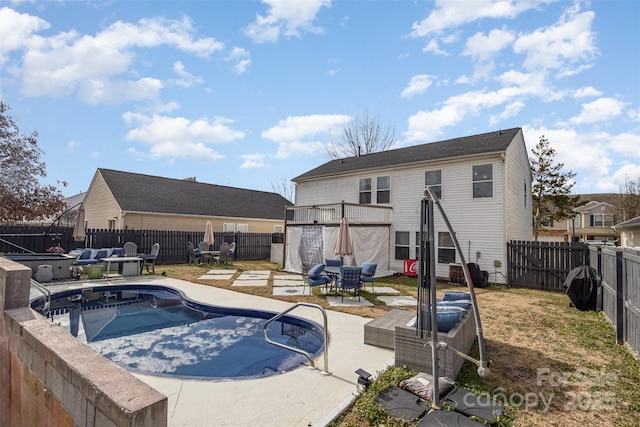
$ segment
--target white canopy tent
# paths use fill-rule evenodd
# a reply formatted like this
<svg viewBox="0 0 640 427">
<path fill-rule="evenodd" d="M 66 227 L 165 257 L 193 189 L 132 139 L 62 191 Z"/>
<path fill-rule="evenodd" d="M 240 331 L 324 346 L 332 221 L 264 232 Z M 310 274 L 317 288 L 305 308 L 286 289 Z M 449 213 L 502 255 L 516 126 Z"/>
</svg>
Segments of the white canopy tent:
<svg viewBox="0 0 640 427">
<path fill-rule="evenodd" d="M 338 235 L 339 226 L 330 226 L 314 225 L 312 226 L 287 226 L 284 270 L 289 272 L 300 273 L 304 262 L 309 266 L 322 263 L 325 259 L 337 257 L 333 253 L 333 248 Z M 384 276 L 395 273 L 389 270 L 390 243 L 389 236 L 389 228 L 385 226 L 355 226 L 351 225 L 349 229 L 352 242 L 354 255 L 344 257 L 344 265 L 360 265 L 365 262 L 377 263 L 376 277 Z"/>
</svg>

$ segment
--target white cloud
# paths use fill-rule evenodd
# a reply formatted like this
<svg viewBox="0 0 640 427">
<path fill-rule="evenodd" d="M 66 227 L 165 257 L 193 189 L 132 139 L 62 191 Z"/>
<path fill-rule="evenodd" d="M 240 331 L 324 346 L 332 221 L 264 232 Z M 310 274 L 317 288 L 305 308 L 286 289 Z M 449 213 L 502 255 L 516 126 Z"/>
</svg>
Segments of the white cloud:
<svg viewBox="0 0 640 427">
<path fill-rule="evenodd" d="M 308 154 L 324 150 L 324 145 L 330 138 L 333 133 L 339 132 L 343 127 L 347 123 L 352 119 L 348 116 L 342 115 L 315 115 L 288 117 L 287 119 L 279 121 L 277 125 L 267 130 L 262 132 L 262 137 L 278 143 L 278 148 L 276 157 L 283 158 L 287 158 L 294 154 Z"/>
<path fill-rule="evenodd" d="M 252 62 L 250 58 L 250 54 L 248 50 L 238 47 L 234 47 L 231 52 L 230 55 L 225 58 L 227 61 L 233 63 L 233 69 L 234 73 L 240 75 L 245 73 Z"/>
<path fill-rule="evenodd" d="M 265 167 L 267 163 L 266 164 L 265 154 L 246 154 L 241 156 L 243 162 L 240 167 L 243 169 L 252 169 Z"/>
<path fill-rule="evenodd" d="M 435 39 L 431 39 L 425 46 L 423 49 L 424 52 L 430 52 L 439 55 L 448 55 L 446 51 L 440 49 L 438 41 Z"/>
<path fill-rule="evenodd" d="M 6 61 L 5 55 L 11 51 L 24 48 L 32 35 L 36 32 L 50 28 L 50 24 L 44 20 L 37 17 L 19 13 L 6 7 L 0 8 L 0 28 L 2 28 L 2 43 L 0 43 L 0 67 Z"/>
<path fill-rule="evenodd" d="M 493 126 L 509 118 L 514 117 L 525 107 L 525 103 L 521 101 L 517 100 L 516 101 L 509 103 L 500 114 L 494 115 L 490 117 L 489 122 L 490 125 Z"/>
<path fill-rule="evenodd" d="M 69 152 L 73 152 L 78 148 L 84 145 L 83 143 L 74 140 L 70 140 L 72 141 L 67 142 L 66 146 L 66 150 Z"/>
<path fill-rule="evenodd" d="M 582 104 L 582 110 L 578 116 L 570 118 L 569 122 L 573 124 L 582 124 L 606 121 L 618 116 L 622 113 L 624 103 L 618 100 L 611 98 L 602 98 L 589 103 Z"/>
<path fill-rule="evenodd" d="M 488 0 L 458 1 L 437 0 L 435 9 L 430 13 L 428 17 L 418 22 L 413 22 L 411 35 L 414 37 L 422 37 L 434 34 L 438 34 L 450 29 L 454 29 L 464 24 L 487 18 L 504 18 L 513 19 L 520 13 L 533 8 L 538 7 L 540 3 L 550 3 L 556 0 L 539 1 Z"/>
<path fill-rule="evenodd" d="M 202 83 L 203 79 L 199 77 L 195 76 L 188 72 L 186 70 L 183 63 L 180 61 L 176 61 L 173 65 L 173 70 L 180 78 L 174 81 L 175 84 L 182 87 L 187 88 L 191 87 L 196 84 Z"/>
<path fill-rule="evenodd" d="M 442 108 L 429 111 L 420 111 L 408 118 L 408 130 L 404 133 L 405 143 L 411 143 L 431 141 L 441 135 L 444 128 L 452 126 L 471 116 L 477 116 L 482 110 L 492 108 L 504 104 L 509 105 L 502 114 L 505 117 L 510 117 L 521 108 L 521 101 L 519 97 L 527 96 L 539 89 L 532 86 L 510 87 L 505 87 L 495 91 L 483 91 L 469 92 L 454 96 L 446 100 Z M 499 116 L 494 116 L 494 125 Z"/>
<path fill-rule="evenodd" d="M 536 30 L 528 34 L 519 36 L 514 43 L 514 52 L 526 55 L 522 66 L 529 70 L 544 68 L 549 69 L 559 69 L 566 74 L 577 61 L 589 60 L 595 56 L 597 52 L 594 42 L 594 35 L 591 29 L 595 14 L 591 11 L 580 13 L 574 8 L 564 13 L 559 22 L 549 27 Z"/>
<path fill-rule="evenodd" d="M 403 98 L 410 98 L 418 94 L 425 93 L 432 83 L 433 76 L 425 74 L 418 75 L 412 76 L 408 86 L 402 91 L 401 96 Z"/>
<path fill-rule="evenodd" d="M 573 188 L 573 193 L 617 192 L 626 172 L 635 173 L 640 169 L 640 153 L 637 149 L 637 142 L 640 138 L 639 134 L 626 133 L 612 134 L 605 132 L 581 132 L 572 128 L 548 128 L 543 126 L 537 128 L 525 126 L 523 130 L 529 151 L 536 145 L 541 135 L 545 136 L 557 153 L 555 162 L 564 164 L 564 171 L 572 171 L 576 173 L 574 180 L 580 184 Z M 624 165 L 616 170 L 612 170 L 612 165 Z M 621 154 L 625 156 L 625 161 L 620 163 L 619 158 Z"/>
<path fill-rule="evenodd" d="M 279 39 L 280 35 L 287 37 L 300 37 L 300 33 L 303 31 L 315 33 L 322 33 L 322 28 L 314 26 L 313 22 L 320 11 L 322 7 L 331 7 L 331 0 L 323 0 L 289 1 L 277 0 L 263 0 L 263 2 L 269 6 L 269 10 L 266 16 L 257 15 L 256 20 L 245 28 L 244 33 L 256 43 L 275 42 Z"/>
<path fill-rule="evenodd" d="M 244 132 L 230 128 L 231 120 L 219 117 L 210 120 L 203 118 L 194 121 L 181 117 L 171 117 L 156 115 L 149 116 L 130 112 L 124 114 L 123 118 L 126 123 L 134 128 L 127 133 L 126 139 L 130 141 L 140 141 L 150 146 L 150 151 L 153 158 L 195 158 L 205 160 L 215 160 L 225 157 L 212 149 L 208 145 L 232 142 L 245 136 Z"/>
<path fill-rule="evenodd" d="M 77 88 L 77 97 L 82 101 L 91 104 L 118 104 L 130 100 L 150 100 L 157 99 L 163 86 L 162 81 L 152 78 L 143 78 L 136 81 L 130 80 L 100 80 L 98 79 L 85 81 Z"/>
<path fill-rule="evenodd" d="M 136 49 L 169 46 L 205 58 L 224 47 L 222 43 L 218 42 L 212 38 L 196 38 L 190 20 L 185 17 L 180 20 L 170 20 L 163 18 L 142 19 L 135 24 L 118 21 L 94 36 L 80 34 L 74 30 L 45 37 L 27 33 L 43 26 L 37 27 L 33 23 L 25 24 L 17 30 L 28 36 L 23 42 L 25 53 L 22 60 L 22 90 L 25 95 L 34 97 L 39 96 L 63 97 L 77 93 L 81 100 L 92 103 L 106 102 L 111 103 L 140 99 L 149 99 L 157 97 L 162 85 L 157 78 L 143 77 L 136 80 L 128 80 L 126 76 L 137 73 L 133 68 L 136 55 Z M 114 89 L 115 93 L 106 93 Z"/>
<path fill-rule="evenodd" d="M 600 91 L 596 89 L 591 86 L 587 86 L 589 87 L 584 87 L 573 91 L 573 97 L 576 98 L 581 98 L 599 96 L 603 93 Z"/>
<path fill-rule="evenodd" d="M 498 52 L 511 44 L 515 39 L 514 33 L 505 29 L 492 29 L 487 36 L 486 34 L 478 33 L 468 39 L 463 53 L 481 61 L 486 61 L 493 57 Z"/>
</svg>

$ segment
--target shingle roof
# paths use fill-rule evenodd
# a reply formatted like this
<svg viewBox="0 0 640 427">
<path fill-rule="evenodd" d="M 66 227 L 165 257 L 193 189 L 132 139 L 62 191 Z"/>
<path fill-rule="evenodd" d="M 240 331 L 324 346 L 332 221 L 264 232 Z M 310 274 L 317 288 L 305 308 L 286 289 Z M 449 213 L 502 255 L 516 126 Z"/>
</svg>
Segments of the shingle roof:
<svg viewBox="0 0 640 427">
<path fill-rule="evenodd" d="M 613 227 L 616 229 L 620 228 L 639 227 L 640 225 L 640 216 L 633 218 L 624 222 L 617 224 Z"/>
<path fill-rule="evenodd" d="M 176 214 L 233 217 L 274 219 L 283 220 L 285 207 L 293 204 L 277 193 L 275 193 L 196 182 L 192 180 L 182 180 L 99 168 L 98 170 L 105 180 L 120 207 L 124 211 L 146 212 Z"/>
<path fill-rule="evenodd" d="M 293 182 L 309 179 L 380 168 L 412 164 L 458 157 L 463 156 L 504 152 L 521 128 L 513 128 L 498 131 L 408 147 L 330 161 L 320 166 L 292 179 Z"/>
</svg>

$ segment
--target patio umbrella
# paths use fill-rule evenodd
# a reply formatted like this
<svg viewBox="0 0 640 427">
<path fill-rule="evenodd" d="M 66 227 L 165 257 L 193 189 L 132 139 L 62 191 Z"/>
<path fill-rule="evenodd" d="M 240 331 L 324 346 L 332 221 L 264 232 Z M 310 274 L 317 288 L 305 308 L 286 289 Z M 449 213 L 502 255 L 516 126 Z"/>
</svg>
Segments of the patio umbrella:
<svg viewBox="0 0 640 427">
<path fill-rule="evenodd" d="M 208 245 L 213 245 L 214 241 L 214 235 L 212 223 L 209 221 L 207 221 L 205 227 L 203 242 L 210 244 Z"/>
<path fill-rule="evenodd" d="M 80 204 L 77 211 L 76 222 L 74 226 L 73 237 L 74 241 L 79 242 L 86 240 L 85 223 L 85 211 L 83 205 L 84 204 Z"/>
<path fill-rule="evenodd" d="M 348 222 L 344 216 L 341 221 L 336 241 L 334 245 L 333 252 L 334 255 L 339 255 L 341 259 L 345 256 L 353 256 L 353 249 L 352 242 L 350 236 Z"/>
</svg>

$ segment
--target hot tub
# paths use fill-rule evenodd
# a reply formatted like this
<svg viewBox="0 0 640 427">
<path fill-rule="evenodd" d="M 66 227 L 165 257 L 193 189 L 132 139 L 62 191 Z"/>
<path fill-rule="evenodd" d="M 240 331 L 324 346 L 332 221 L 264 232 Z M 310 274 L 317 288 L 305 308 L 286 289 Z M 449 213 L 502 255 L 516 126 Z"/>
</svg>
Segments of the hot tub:
<svg viewBox="0 0 640 427">
<path fill-rule="evenodd" d="M 71 273 L 70 268 L 76 260 L 74 257 L 64 254 L 38 253 L 32 254 L 27 253 L 23 254 L 7 254 L 3 257 L 22 264 L 32 269 L 32 277 L 34 279 L 39 265 L 51 265 L 54 280 L 67 279 L 71 278 Z"/>
</svg>

